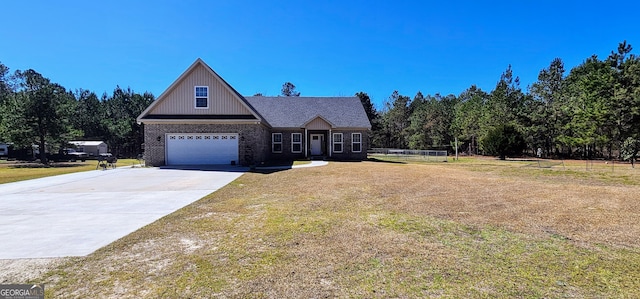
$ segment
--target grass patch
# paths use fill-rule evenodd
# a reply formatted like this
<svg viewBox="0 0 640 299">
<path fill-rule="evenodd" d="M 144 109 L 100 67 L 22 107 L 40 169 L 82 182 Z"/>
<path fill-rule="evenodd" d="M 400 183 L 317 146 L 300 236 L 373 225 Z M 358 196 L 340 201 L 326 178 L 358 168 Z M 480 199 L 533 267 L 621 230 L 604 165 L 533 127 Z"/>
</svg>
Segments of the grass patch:
<svg viewBox="0 0 640 299">
<path fill-rule="evenodd" d="M 295 169 L 267 174 L 248 173 L 218 191 L 83 258 L 75 258 L 37 280 L 47 284 L 47 297 L 114 297 L 123 296 L 187 298 L 214 297 L 243 298 L 386 298 L 391 297 L 414 298 L 436 297 L 455 298 L 483 298 L 640 297 L 640 223 L 636 222 L 640 206 L 636 198 L 640 186 L 610 181 L 608 176 L 586 176 L 565 172 L 561 179 L 526 166 L 527 162 L 466 161 L 457 163 L 402 164 L 373 162 L 351 163 L 331 163 L 325 167 Z"/>
<path fill-rule="evenodd" d="M 85 162 L 53 163 L 48 166 L 33 163 L 25 164 L 4 164 L 0 166 L 0 184 L 45 177 L 76 172 L 95 170 L 95 165 L 87 161 Z"/>
<path fill-rule="evenodd" d="M 271 161 L 263 162 L 259 165 L 256 166 L 261 167 L 282 166 L 291 166 L 309 164 L 312 162 L 309 160 L 273 160 Z"/>
<path fill-rule="evenodd" d="M 97 161 L 93 160 L 88 160 L 84 162 L 70 162 L 52 163 L 48 165 L 44 165 L 39 163 L 33 163 L 15 162 L 11 161 L 0 164 L 0 184 L 20 181 L 58 175 L 78 172 L 96 170 Z M 117 162 L 118 167 L 137 165 L 139 160 L 133 159 L 122 159 Z"/>
<path fill-rule="evenodd" d="M 401 233 L 409 233 L 417 240 L 442 245 L 457 262 L 434 267 L 438 270 L 424 277 L 422 289 L 458 297 L 465 289 L 475 296 L 484 297 L 563 297 L 569 295 L 588 296 L 592 294 L 622 294 L 628 290 L 626 286 L 630 281 L 625 277 L 629 271 L 636 272 L 631 268 L 640 265 L 640 259 L 637 255 L 638 250 L 606 250 L 608 256 L 575 246 L 564 238 L 538 238 L 510 232 L 500 228 L 486 227 L 480 229 L 437 219 L 410 218 L 405 215 L 393 215 L 381 222 L 383 226 Z M 621 255 L 627 258 L 620 259 Z"/>
<path fill-rule="evenodd" d="M 309 160 L 297 160 L 293 162 L 294 167 L 296 165 L 302 165 L 309 164 L 312 162 Z"/>
<path fill-rule="evenodd" d="M 584 183 L 589 184 L 596 183 L 602 185 L 616 184 L 631 185 L 640 185 L 640 171 L 631 167 L 629 163 L 612 163 L 608 161 L 561 160 L 541 160 L 541 162 L 534 160 L 517 160 L 503 161 L 492 159 L 481 158 L 479 159 L 473 159 L 454 164 L 457 166 L 480 172 L 492 172 L 501 175 L 521 177 L 525 179 L 532 176 L 540 179 L 573 181 L 580 180 Z"/>
</svg>

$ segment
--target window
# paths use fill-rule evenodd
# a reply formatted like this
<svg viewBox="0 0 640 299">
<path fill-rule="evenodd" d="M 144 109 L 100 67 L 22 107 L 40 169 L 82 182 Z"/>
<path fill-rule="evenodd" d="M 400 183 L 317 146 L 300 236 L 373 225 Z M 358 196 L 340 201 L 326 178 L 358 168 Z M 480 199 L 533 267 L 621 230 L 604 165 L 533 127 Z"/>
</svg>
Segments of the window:
<svg viewBox="0 0 640 299">
<path fill-rule="evenodd" d="M 208 108 L 208 86 L 196 86 L 195 89 L 195 108 L 198 109 Z"/>
<path fill-rule="evenodd" d="M 291 152 L 294 153 L 301 153 L 302 151 L 302 133 L 292 133 L 291 138 Z"/>
<path fill-rule="evenodd" d="M 272 152 L 275 153 L 281 153 L 282 151 L 282 133 L 272 133 Z"/>
<path fill-rule="evenodd" d="M 362 150 L 362 144 L 361 133 L 352 133 L 352 152 L 361 152 Z"/>
<path fill-rule="evenodd" d="M 343 134 L 341 133 L 334 133 L 333 136 L 333 152 L 338 153 L 342 153 L 343 149 Z"/>
</svg>

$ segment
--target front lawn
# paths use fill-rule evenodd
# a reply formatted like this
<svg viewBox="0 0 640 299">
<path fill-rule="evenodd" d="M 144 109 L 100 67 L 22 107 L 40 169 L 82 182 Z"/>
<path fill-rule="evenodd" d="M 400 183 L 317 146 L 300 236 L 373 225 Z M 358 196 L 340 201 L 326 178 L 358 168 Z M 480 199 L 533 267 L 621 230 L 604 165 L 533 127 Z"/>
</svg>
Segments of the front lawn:
<svg viewBox="0 0 640 299">
<path fill-rule="evenodd" d="M 70 173 L 95 170 L 98 162 L 95 160 L 88 160 L 84 162 L 70 162 L 52 163 L 49 165 L 45 165 L 35 162 L 31 162 L 9 161 L 3 160 L 0 164 L 0 184 L 20 181 L 58 175 Z M 138 163 L 138 160 L 134 159 L 122 159 L 117 162 L 118 167 L 134 165 Z"/>
<path fill-rule="evenodd" d="M 526 163 L 468 161 L 457 163 L 404 164 L 380 162 L 343 163 L 333 162 L 323 167 L 295 169 L 264 174 L 248 173 L 216 192 L 85 257 L 73 258 L 34 282 L 46 283 L 47 298 L 83 298 L 89 295 L 102 298 L 138 297 L 149 298 L 418 298 L 431 297 L 462 298 L 621 298 L 640 298 L 640 260 L 639 185 L 608 179 L 605 175 L 546 174 L 544 169 L 529 167 Z M 638 182 L 637 172 L 628 172 L 629 179 Z"/>
</svg>

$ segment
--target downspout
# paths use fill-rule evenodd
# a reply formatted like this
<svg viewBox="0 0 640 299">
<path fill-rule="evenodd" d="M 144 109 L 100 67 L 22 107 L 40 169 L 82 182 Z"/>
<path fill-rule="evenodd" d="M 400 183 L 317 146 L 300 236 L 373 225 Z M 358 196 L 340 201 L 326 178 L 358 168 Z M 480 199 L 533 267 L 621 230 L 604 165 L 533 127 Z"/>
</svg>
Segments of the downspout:
<svg viewBox="0 0 640 299">
<path fill-rule="evenodd" d="M 309 157 L 308 156 L 308 134 L 306 126 L 304 129 L 304 143 L 305 145 L 304 149 L 305 153 L 305 158 Z"/>
<path fill-rule="evenodd" d="M 329 157 L 332 157 L 332 131 L 330 127 L 329 132 L 329 136 L 327 137 L 328 143 L 327 141 L 327 145 L 329 148 Z"/>
</svg>

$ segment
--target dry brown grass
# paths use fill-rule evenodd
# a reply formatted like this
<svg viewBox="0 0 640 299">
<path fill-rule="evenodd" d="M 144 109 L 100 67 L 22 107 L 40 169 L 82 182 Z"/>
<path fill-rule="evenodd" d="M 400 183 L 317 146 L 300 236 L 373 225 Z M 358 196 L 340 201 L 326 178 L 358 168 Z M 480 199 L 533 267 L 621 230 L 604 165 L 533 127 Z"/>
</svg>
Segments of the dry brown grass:
<svg viewBox="0 0 640 299">
<path fill-rule="evenodd" d="M 638 185 L 617 184 L 596 178 L 576 177 L 572 174 L 564 174 L 559 170 L 554 174 L 543 175 L 541 169 L 516 169 L 511 165 L 493 172 L 483 172 L 467 173 L 465 167 L 456 168 L 450 167 L 445 168 L 430 166 L 435 172 L 427 175 L 416 173 L 411 176 L 402 177 L 403 171 L 394 174 L 397 178 L 406 180 L 412 195 L 393 204 L 400 209 L 411 209 L 418 214 L 426 214 L 474 225 L 491 225 L 529 234 L 557 234 L 577 242 L 600 243 L 618 246 L 640 247 L 640 224 L 637 217 L 640 206 Z M 640 176 L 635 175 L 635 182 L 640 183 Z"/>
<path fill-rule="evenodd" d="M 324 167 L 288 170 L 269 174 L 249 173 L 213 194 L 83 258 L 75 258 L 38 280 L 47 284 L 47 294 L 52 298 L 112 297 L 184 298 L 207 297 L 238 298 L 362 298 L 469 297 L 474 298 L 549 297 L 640 297 L 640 234 L 638 195 L 637 173 L 630 171 L 620 180 L 596 173 L 584 175 L 568 171 L 536 169 L 527 166 L 526 162 L 499 162 L 487 160 L 458 163 L 419 164 L 398 164 L 381 162 L 333 163 Z"/>
</svg>

